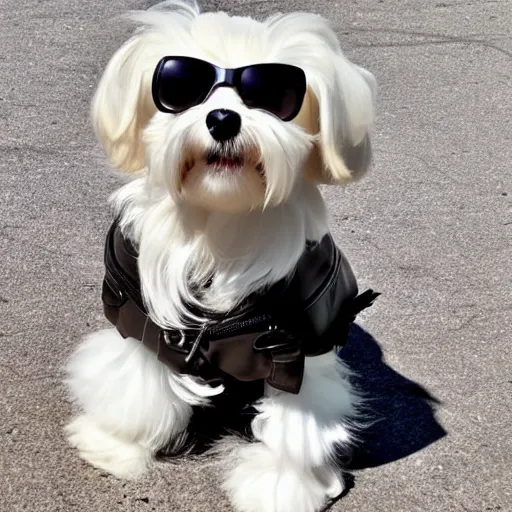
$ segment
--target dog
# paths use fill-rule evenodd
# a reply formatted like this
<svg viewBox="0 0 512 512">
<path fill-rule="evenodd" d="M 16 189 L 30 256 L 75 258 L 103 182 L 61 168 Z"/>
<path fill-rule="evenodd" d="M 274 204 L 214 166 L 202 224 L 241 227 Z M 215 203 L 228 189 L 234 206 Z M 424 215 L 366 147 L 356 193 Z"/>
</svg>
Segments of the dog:
<svg viewBox="0 0 512 512">
<path fill-rule="evenodd" d="M 224 471 L 222 484 L 235 510 L 242 512 L 313 512 L 342 493 L 345 483 L 335 455 L 351 446 L 356 436 L 361 399 L 347 369 L 336 354 L 356 313 L 373 301 L 373 293 L 357 306 L 357 284 L 346 259 L 331 239 L 320 184 L 341 185 L 360 179 L 370 166 L 376 83 L 372 73 L 350 62 L 343 54 L 336 36 L 326 19 L 309 13 L 278 14 L 262 21 L 215 12 L 201 13 L 195 1 L 165 1 L 148 10 L 128 14 L 138 25 L 132 37 L 113 55 L 102 76 L 92 102 L 92 123 L 112 166 L 129 174 L 130 180 L 111 197 L 115 221 L 107 237 L 103 299 L 106 316 L 115 326 L 88 336 L 72 355 L 67 366 L 67 386 L 81 413 L 66 428 L 67 439 L 85 461 L 120 478 L 138 478 L 161 449 L 183 445 L 194 409 L 207 407 L 224 393 L 252 382 L 261 383 L 251 427 L 252 440 L 225 437 L 214 450 Z"/>
</svg>

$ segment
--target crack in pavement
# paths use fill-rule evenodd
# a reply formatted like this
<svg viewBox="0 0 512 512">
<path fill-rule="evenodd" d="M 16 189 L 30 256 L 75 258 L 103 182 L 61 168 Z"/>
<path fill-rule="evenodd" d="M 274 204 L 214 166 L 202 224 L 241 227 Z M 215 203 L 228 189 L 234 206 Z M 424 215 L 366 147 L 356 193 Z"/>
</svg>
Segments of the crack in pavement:
<svg viewBox="0 0 512 512">
<path fill-rule="evenodd" d="M 501 33 L 495 34 L 470 34 L 464 37 L 417 31 L 411 31 L 387 28 L 377 28 L 352 27 L 344 29 L 343 33 L 347 34 L 359 32 L 383 33 L 396 34 L 419 37 L 427 37 L 431 40 L 423 41 L 397 42 L 381 43 L 368 43 L 354 44 L 354 48 L 363 48 L 410 47 L 430 45 L 457 44 L 474 44 L 493 49 L 506 55 L 512 58 L 512 52 L 484 39 L 478 39 L 484 37 L 501 38 L 509 38 L 511 34 L 505 34 Z"/>
</svg>

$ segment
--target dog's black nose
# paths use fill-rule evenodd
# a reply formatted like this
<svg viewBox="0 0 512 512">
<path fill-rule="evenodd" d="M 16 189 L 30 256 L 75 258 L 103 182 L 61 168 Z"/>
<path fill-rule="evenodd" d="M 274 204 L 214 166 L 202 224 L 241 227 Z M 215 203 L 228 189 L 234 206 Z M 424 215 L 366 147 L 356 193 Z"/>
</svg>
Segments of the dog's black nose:
<svg viewBox="0 0 512 512">
<path fill-rule="evenodd" d="M 233 111 L 225 109 L 216 109 L 209 113 L 206 118 L 206 123 L 210 133 L 214 139 L 220 142 L 234 138 L 240 131 L 241 125 L 241 118 L 239 114 Z"/>
</svg>

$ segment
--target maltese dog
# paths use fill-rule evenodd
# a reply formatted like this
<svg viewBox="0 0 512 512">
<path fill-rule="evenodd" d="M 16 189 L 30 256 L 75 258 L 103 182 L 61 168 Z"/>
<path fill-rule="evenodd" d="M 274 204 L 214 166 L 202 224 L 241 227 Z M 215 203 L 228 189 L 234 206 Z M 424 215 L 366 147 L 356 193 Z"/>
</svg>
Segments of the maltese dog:
<svg viewBox="0 0 512 512">
<path fill-rule="evenodd" d="M 360 178 L 370 165 L 376 84 L 372 74 L 350 62 L 343 54 L 333 30 L 324 18 L 308 13 L 279 14 L 262 21 L 215 12 L 201 13 L 195 1 L 175 0 L 130 15 L 139 25 L 133 35 L 112 57 L 100 81 L 92 103 L 93 126 L 113 166 L 130 174 L 131 178 L 111 199 L 115 219 L 107 235 L 102 298 L 105 314 L 114 327 L 89 335 L 72 356 L 67 367 L 67 382 L 72 398 L 82 412 L 65 428 L 69 441 L 87 462 L 118 477 L 135 478 L 145 472 L 158 452 L 178 450 L 186 443 L 193 411 L 213 406 L 221 395 L 252 407 L 251 440 L 226 436 L 213 448 L 222 468 L 223 488 L 239 512 L 315 512 L 345 488 L 336 456 L 353 443 L 361 401 L 350 381 L 350 373 L 336 355 L 347 339 L 349 323 L 378 296 L 370 290 L 360 295 L 350 266 L 330 235 L 320 184 L 340 185 Z"/>
</svg>

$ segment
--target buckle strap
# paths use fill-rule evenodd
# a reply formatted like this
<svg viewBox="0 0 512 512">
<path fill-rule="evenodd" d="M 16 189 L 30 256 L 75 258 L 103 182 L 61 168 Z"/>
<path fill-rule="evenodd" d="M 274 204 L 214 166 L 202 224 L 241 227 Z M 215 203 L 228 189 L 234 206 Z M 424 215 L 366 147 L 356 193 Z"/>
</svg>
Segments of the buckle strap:
<svg viewBox="0 0 512 512">
<path fill-rule="evenodd" d="M 185 356 L 185 363 L 191 363 L 200 352 L 199 349 L 203 348 L 207 350 L 210 342 L 213 343 L 237 337 L 243 335 L 259 336 L 275 329 L 271 322 L 271 318 L 269 314 L 260 314 L 250 317 L 242 317 L 219 322 L 210 320 L 202 325 L 184 330 L 176 329 L 162 329 L 161 334 L 163 340 L 168 348 Z"/>
<path fill-rule="evenodd" d="M 213 364 L 223 371 L 238 377 L 251 377 L 265 379 L 273 387 L 279 390 L 295 394 L 299 392 L 303 377 L 305 355 L 299 339 L 287 332 L 272 325 L 267 327 L 263 332 L 233 336 L 217 340 L 220 345 L 220 352 L 215 349 L 217 342 L 210 339 L 208 327 L 206 324 L 200 331 L 186 332 L 175 330 L 161 330 L 160 338 L 166 349 L 159 351 L 160 357 L 164 359 L 182 372 L 193 371 L 197 370 L 198 375 L 204 378 L 204 373 L 211 373 L 212 369 L 211 364 L 213 360 L 218 361 Z M 244 372 L 245 365 L 238 366 L 236 359 L 226 355 L 231 351 L 243 358 L 255 358 L 253 362 L 248 364 L 247 368 L 251 368 L 249 373 L 237 373 L 238 370 Z"/>
<path fill-rule="evenodd" d="M 277 328 L 274 328 L 261 334 L 255 341 L 253 345 L 254 350 L 258 352 L 267 351 L 270 356 L 270 371 L 266 381 L 273 387 L 279 390 L 290 393 L 297 394 L 300 390 L 303 378 L 305 359 L 305 355 L 300 342 L 296 337 L 285 331 Z"/>
<path fill-rule="evenodd" d="M 273 387 L 282 391 L 294 394 L 298 394 L 300 390 L 303 378 L 305 361 L 305 354 L 299 345 L 270 351 L 271 361 L 271 367 L 270 374 L 266 381 Z"/>
</svg>

